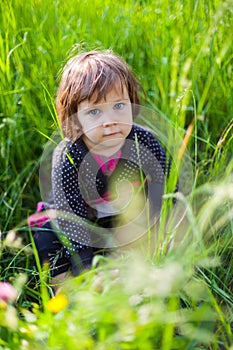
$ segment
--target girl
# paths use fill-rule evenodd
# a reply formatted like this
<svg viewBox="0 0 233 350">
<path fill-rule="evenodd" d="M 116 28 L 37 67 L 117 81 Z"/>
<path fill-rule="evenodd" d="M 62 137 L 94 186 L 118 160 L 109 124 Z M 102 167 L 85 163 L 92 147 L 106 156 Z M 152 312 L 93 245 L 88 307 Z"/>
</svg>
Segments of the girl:
<svg viewBox="0 0 233 350">
<path fill-rule="evenodd" d="M 160 212 L 164 181 L 167 170 L 165 152 L 151 132 L 133 123 L 134 118 L 140 113 L 140 98 L 139 93 L 141 86 L 123 60 L 109 50 L 105 51 L 93 51 L 79 54 L 70 60 L 64 68 L 56 100 L 56 108 L 65 138 L 56 148 L 53 154 L 52 177 L 52 204 L 38 207 L 41 213 L 32 215 L 29 219 L 30 225 L 43 225 L 35 233 L 34 238 L 41 262 L 49 261 L 52 276 L 60 276 L 71 268 L 73 275 L 78 275 L 82 269 L 91 267 L 93 256 L 98 253 L 103 254 L 118 246 L 126 245 L 142 236 L 148 229 Z"/>
</svg>

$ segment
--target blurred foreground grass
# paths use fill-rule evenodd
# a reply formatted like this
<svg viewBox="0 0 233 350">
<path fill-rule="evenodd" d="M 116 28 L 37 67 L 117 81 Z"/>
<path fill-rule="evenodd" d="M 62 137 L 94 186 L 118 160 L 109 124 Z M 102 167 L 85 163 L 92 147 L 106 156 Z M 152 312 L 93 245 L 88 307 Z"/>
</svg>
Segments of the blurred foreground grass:
<svg viewBox="0 0 233 350">
<path fill-rule="evenodd" d="M 232 118 L 233 114 L 232 83 L 232 19 L 233 15 L 231 1 L 212 0 L 188 2 L 180 1 L 122 1 L 115 3 L 109 0 L 79 1 L 30 0 L 26 2 L 3 0 L 0 6 L 0 53 L 0 105 L 1 227 L 4 240 L 1 249 L 1 281 L 10 281 L 18 292 L 17 299 L 1 303 L 0 349 L 13 349 L 81 349 L 232 349 L 232 192 Z M 53 315 L 45 306 L 52 293 L 45 280 L 40 284 L 32 265 L 30 251 L 30 237 L 26 223 L 26 215 L 33 212 L 40 197 L 38 182 L 38 165 L 46 139 L 42 134 L 50 135 L 55 127 L 50 111 L 58 83 L 57 74 L 67 57 L 81 48 L 85 50 L 111 48 L 125 59 L 139 78 L 147 93 L 147 100 L 143 103 L 170 121 L 182 139 L 189 126 L 193 125 L 188 147 L 194 172 L 193 190 L 190 196 L 180 198 L 188 209 L 185 228 L 177 227 L 165 241 L 162 231 L 153 255 L 144 259 L 140 256 L 128 254 L 115 258 L 69 282 L 64 293 L 69 305 Z M 6 233 L 13 228 L 19 230 L 17 235 Z M 156 118 L 150 125 L 156 132 Z M 120 269 L 118 275 L 111 276 L 116 269 Z"/>
</svg>

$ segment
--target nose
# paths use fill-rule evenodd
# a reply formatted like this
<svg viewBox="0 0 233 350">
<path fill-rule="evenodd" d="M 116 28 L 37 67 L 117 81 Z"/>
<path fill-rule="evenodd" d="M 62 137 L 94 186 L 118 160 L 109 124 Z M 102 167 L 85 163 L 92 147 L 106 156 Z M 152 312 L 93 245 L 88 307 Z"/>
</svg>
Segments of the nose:
<svg viewBox="0 0 233 350">
<path fill-rule="evenodd" d="M 104 121 L 106 122 L 102 122 L 104 123 L 102 124 L 104 128 L 105 128 L 117 125 L 119 123 L 116 121 Z"/>
</svg>

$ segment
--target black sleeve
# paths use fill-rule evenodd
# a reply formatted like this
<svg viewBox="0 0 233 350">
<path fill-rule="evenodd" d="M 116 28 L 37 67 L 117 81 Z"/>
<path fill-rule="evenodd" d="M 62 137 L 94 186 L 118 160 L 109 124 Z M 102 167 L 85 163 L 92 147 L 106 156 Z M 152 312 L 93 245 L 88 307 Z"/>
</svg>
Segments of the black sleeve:
<svg viewBox="0 0 233 350">
<path fill-rule="evenodd" d="M 155 156 L 158 160 L 162 168 L 163 172 L 163 176 L 169 178 L 170 172 L 171 172 L 172 160 L 169 156 L 156 138 L 152 133 L 150 133 L 150 137 L 148 139 L 148 145 L 150 149 Z M 177 182 L 175 190 L 176 192 L 178 189 L 178 182 Z"/>
<path fill-rule="evenodd" d="M 63 143 L 58 146 L 54 153 L 53 159 L 52 176 L 52 181 L 54 201 L 55 207 L 57 211 L 57 218 L 56 222 L 59 231 L 61 231 L 64 237 L 64 244 L 67 250 L 66 255 L 71 258 L 71 262 L 75 275 L 81 268 L 81 264 L 85 267 L 89 266 L 93 257 L 93 251 L 91 247 L 91 242 L 88 229 L 87 214 L 87 210 L 85 202 L 80 192 L 78 181 L 78 165 L 68 154 L 68 147 Z"/>
</svg>

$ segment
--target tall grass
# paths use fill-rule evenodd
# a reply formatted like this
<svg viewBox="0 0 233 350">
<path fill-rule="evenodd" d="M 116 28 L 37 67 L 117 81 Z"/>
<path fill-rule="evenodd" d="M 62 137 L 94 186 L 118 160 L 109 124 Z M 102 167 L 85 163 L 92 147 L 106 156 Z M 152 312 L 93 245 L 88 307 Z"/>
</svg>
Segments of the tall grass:
<svg viewBox="0 0 233 350">
<path fill-rule="evenodd" d="M 109 0 L 61 1 L 48 0 L 10 1 L 2 0 L 0 7 L 0 147 L 1 187 L 0 226 L 4 240 L 1 250 L 1 280 L 9 280 L 21 291 L 15 304 L 4 304 L 1 310 L 1 336 L 0 347 L 4 349 L 40 349 L 46 345 L 48 349 L 155 349 L 232 349 L 232 192 L 232 120 L 233 112 L 232 51 L 233 14 L 230 0 L 178 1 L 129 1 L 113 2 Z M 172 231 L 168 241 L 162 239 L 147 263 L 140 257 L 127 255 L 101 265 L 67 284 L 69 307 L 54 316 L 46 308 L 40 309 L 52 293 L 45 278 L 39 283 L 27 250 L 30 245 L 30 236 L 26 223 L 26 216 L 34 211 L 36 204 L 40 199 L 38 173 L 39 161 L 47 139 L 42 135 L 51 135 L 55 127 L 50 111 L 52 102 L 48 97 L 48 92 L 54 99 L 58 82 L 59 71 L 68 57 L 81 49 L 87 50 L 94 49 L 112 49 L 126 60 L 141 82 L 147 94 L 144 104 L 169 121 L 181 138 L 185 140 L 194 171 L 193 187 L 190 195 L 179 199 L 187 209 L 186 222 Z M 7 232 L 14 228 L 18 230 L 18 236 L 23 238 L 23 244 L 18 245 L 6 238 Z M 156 131 L 156 117 L 144 122 Z M 112 270 L 120 268 L 120 275 L 112 281 Z M 185 138 L 186 130 L 192 130 L 192 134 Z M 20 280 L 22 274 L 27 276 L 27 282 Z"/>
</svg>

